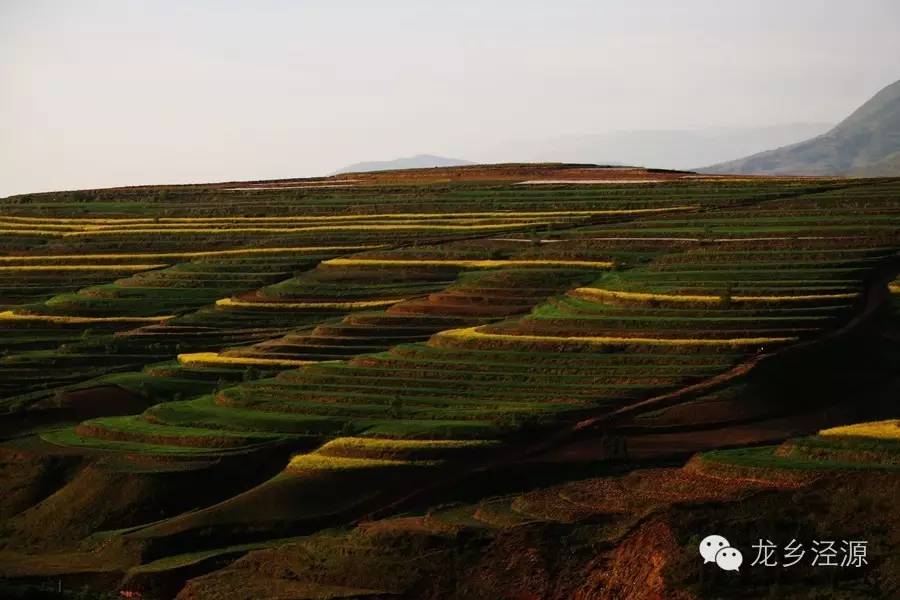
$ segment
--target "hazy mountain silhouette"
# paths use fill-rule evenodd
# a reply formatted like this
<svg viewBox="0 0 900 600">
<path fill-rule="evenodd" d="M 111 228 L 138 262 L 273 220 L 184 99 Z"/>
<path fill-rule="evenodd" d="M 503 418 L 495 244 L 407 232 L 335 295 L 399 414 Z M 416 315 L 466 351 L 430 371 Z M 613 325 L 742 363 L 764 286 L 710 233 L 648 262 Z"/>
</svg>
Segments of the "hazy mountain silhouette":
<svg viewBox="0 0 900 600">
<path fill-rule="evenodd" d="M 843 121 L 828 132 L 803 142 L 759 153 L 737 160 L 712 165 L 698 170 L 711 173 L 824 175 L 855 175 L 878 176 L 900 175 L 900 80 L 883 89 Z"/>
<path fill-rule="evenodd" d="M 486 148 L 476 157 L 493 162 L 498 160 L 537 162 L 557 161 L 581 163 L 633 165 L 674 169 L 690 169 L 702 164 L 711 164 L 758 152 L 772 147 L 794 143 L 829 130 L 834 125 L 827 123 L 793 123 L 765 127 L 743 128 L 713 128 L 690 130 L 627 130 L 596 134 L 562 136 L 554 138 L 517 140 Z"/>
<path fill-rule="evenodd" d="M 469 161 L 426 154 L 420 154 L 414 156 L 385 161 L 375 161 L 361 162 L 349 165 L 340 169 L 334 173 L 338 174 L 342 173 L 361 172 L 380 171 L 400 169 L 441 167 L 460 166 L 475 164 Z"/>
</svg>

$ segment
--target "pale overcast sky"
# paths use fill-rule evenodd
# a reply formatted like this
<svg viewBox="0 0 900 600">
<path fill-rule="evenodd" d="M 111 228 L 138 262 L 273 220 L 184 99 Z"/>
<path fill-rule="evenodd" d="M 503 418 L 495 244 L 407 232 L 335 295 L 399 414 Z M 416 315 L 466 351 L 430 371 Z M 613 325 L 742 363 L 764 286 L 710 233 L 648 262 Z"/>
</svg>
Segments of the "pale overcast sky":
<svg viewBox="0 0 900 600">
<path fill-rule="evenodd" d="M 512 140 L 600 133 L 613 130 L 750 127 L 801 122 L 837 122 L 882 87 L 900 78 L 900 2 L 893 0 L 553 0 L 393 0 L 155 0 L 0 0 L 0 196 L 23 192 L 133 184 L 275 178 L 325 174 L 348 163 L 424 153 L 497 161 L 516 157 L 491 155 L 491 148 Z"/>
</svg>

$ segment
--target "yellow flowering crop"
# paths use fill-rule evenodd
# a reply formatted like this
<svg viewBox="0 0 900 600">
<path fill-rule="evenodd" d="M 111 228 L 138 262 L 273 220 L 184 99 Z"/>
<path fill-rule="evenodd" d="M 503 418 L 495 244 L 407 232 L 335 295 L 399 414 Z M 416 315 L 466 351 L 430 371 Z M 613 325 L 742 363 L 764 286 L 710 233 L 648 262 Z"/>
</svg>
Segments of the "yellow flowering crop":
<svg viewBox="0 0 900 600">
<path fill-rule="evenodd" d="M 223 256 L 235 256 L 265 254 L 283 254 L 313 252 L 366 250 L 381 248 L 385 245 L 346 245 L 342 246 L 314 246 L 292 247 L 260 248 L 233 249 L 210 251 L 151 253 L 69 255 L 13 256 L 0 256 L 0 262 L 14 262 L 25 261 L 38 262 L 71 260 L 138 259 L 197 258 Z"/>
<path fill-rule="evenodd" d="M 167 264 L 105 264 L 93 265 L 81 264 L 79 265 L 0 265 L 0 271 L 138 271 L 162 268 L 170 266 Z"/>
<path fill-rule="evenodd" d="M 578 345 L 626 345 L 685 346 L 757 346 L 765 344 L 780 343 L 796 341 L 797 337 L 770 337 L 713 339 L 616 337 L 594 336 L 576 337 L 537 335 L 519 335 L 481 332 L 474 327 L 460 329 L 448 330 L 435 334 L 439 337 L 446 337 L 462 339 L 474 339 L 531 342 L 547 342 Z"/>
<path fill-rule="evenodd" d="M 285 228 L 267 227 L 248 227 L 226 228 L 202 227 L 180 228 L 165 228 L 103 229 L 68 232 L 60 234 L 53 232 L 52 235 L 73 236 L 90 236 L 136 234 L 174 234 L 181 233 L 204 234 L 261 233 L 286 234 L 319 231 L 402 231 L 409 230 L 418 231 L 422 230 L 431 231 L 458 231 L 499 230 L 522 227 L 522 223 L 496 224 L 459 225 L 435 225 L 423 223 L 419 224 L 364 224 L 330 225 Z M 547 222 L 532 222 L 531 225 L 547 225 Z"/>
<path fill-rule="evenodd" d="M 311 302 L 293 303 L 271 302 L 250 302 L 225 298 L 217 301 L 215 305 L 226 307 L 261 308 L 284 309 L 350 309 L 375 307 L 392 305 L 404 301 L 402 298 L 398 299 L 369 300 L 363 301 L 335 302 Z"/>
<path fill-rule="evenodd" d="M 341 437 L 328 442 L 318 450 L 323 451 L 337 448 L 381 450 L 451 449 L 477 447 L 492 445 L 494 442 L 486 440 L 416 440 L 381 438 L 351 437 Z"/>
<path fill-rule="evenodd" d="M 476 260 L 454 259 L 373 259 L 337 258 L 324 261 L 320 264 L 335 266 L 445 266 L 465 268 L 496 268 L 526 266 L 564 266 L 598 268 L 611 268 L 614 263 L 607 261 L 564 260 Z"/>
<path fill-rule="evenodd" d="M 426 466 L 438 465 L 440 461 L 414 461 L 368 458 L 355 458 L 332 456 L 322 454 L 318 452 L 296 455 L 289 461 L 288 470 L 302 470 L 306 469 L 317 470 L 344 470 L 387 467 Z"/>
<path fill-rule="evenodd" d="M 189 353 L 179 354 L 177 357 L 178 362 L 187 366 L 199 366 L 213 364 L 255 366 L 276 366 L 293 367 L 311 364 L 317 361 L 281 359 L 269 359 L 263 358 L 230 356 L 224 355 L 214 352 L 200 352 L 198 353 Z"/>
<path fill-rule="evenodd" d="M 0 229 L 0 235 L 36 235 L 50 237 L 60 237 L 66 235 L 67 232 L 30 229 Z"/>
<path fill-rule="evenodd" d="M 4 218 L 0 218 L 0 227 L 12 229 L 34 229 L 36 225 L 45 230 L 77 230 L 82 228 L 82 226 L 77 224 L 38 223 L 32 223 L 12 221 Z"/>
<path fill-rule="evenodd" d="M 661 302 L 718 304 L 723 302 L 723 297 L 715 295 L 684 295 L 620 291 L 586 287 L 573 289 L 573 294 L 600 299 L 628 300 L 642 302 L 657 301 Z M 859 293 L 840 293 L 838 294 L 814 294 L 790 296 L 767 296 L 737 295 L 729 297 L 731 302 L 758 303 L 803 302 L 822 300 L 849 299 L 858 297 Z"/>
<path fill-rule="evenodd" d="M 390 219 L 490 218 L 507 217 L 524 219 L 545 217 L 566 216 L 619 215 L 684 211 L 699 208 L 699 205 L 683 205 L 678 206 L 632 209 L 587 210 L 537 211 L 495 211 L 404 213 L 386 213 L 343 215 L 328 215 L 248 217 L 239 216 L 231 217 L 164 217 L 157 220 L 161 223 L 190 222 L 292 221 L 319 220 L 335 221 L 340 220 Z"/>
<path fill-rule="evenodd" d="M 505 217 L 521 219 L 552 217 L 647 214 L 684 211 L 697 209 L 700 205 L 680 205 L 675 206 L 629 209 L 534 211 L 491 211 L 411 213 L 390 213 L 331 215 L 240 216 L 219 217 L 99 218 L 65 218 L 13 216 L 0 216 L 0 222 L 6 221 L 40 225 L 66 227 L 90 226 L 158 224 L 175 223 L 209 223 L 254 222 L 338 221 L 353 220 L 404 219 L 479 218 L 500 218 Z"/>
<path fill-rule="evenodd" d="M 10 310 L 0 312 L 0 320 L 15 321 L 40 321 L 67 324 L 79 324 L 108 322 L 113 323 L 117 322 L 126 323 L 146 323 L 161 322 L 173 318 L 174 315 L 150 317 L 97 317 L 75 316 L 28 314 L 17 314 Z"/>
<path fill-rule="evenodd" d="M 851 425 L 831 428 L 820 431 L 818 435 L 827 436 L 852 437 L 862 437 L 891 440 L 900 440 L 900 419 L 892 419 L 883 421 L 867 422 Z"/>
<path fill-rule="evenodd" d="M 77 218 L 55 217 L 9 216 L 2 216 L 0 219 L 6 220 L 40 224 L 49 223 L 74 224 L 92 224 L 115 223 L 151 223 L 155 221 L 152 217 L 140 218 Z"/>
</svg>

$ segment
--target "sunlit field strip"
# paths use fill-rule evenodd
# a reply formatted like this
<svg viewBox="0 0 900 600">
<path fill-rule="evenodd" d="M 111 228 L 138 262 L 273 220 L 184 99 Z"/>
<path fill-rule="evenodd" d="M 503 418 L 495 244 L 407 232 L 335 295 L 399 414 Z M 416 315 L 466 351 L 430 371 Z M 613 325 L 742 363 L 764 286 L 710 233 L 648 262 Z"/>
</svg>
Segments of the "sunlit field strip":
<svg viewBox="0 0 900 600">
<path fill-rule="evenodd" d="M 758 346 L 764 344 L 782 343 L 797 341 L 797 337 L 769 337 L 747 338 L 705 339 L 646 338 L 640 337 L 599 337 L 595 336 L 577 337 L 530 335 L 520 335 L 479 332 L 476 327 L 442 331 L 435 336 L 462 339 L 532 342 L 547 342 L 577 345 L 630 345 L 675 346 Z"/>
<path fill-rule="evenodd" d="M 525 219 L 558 216 L 573 216 L 649 214 L 693 210 L 699 208 L 699 205 L 682 205 L 666 207 L 629 209 L 551 211 L 487 211 L 432 213 L 386 213 L 347 215 L 296 215 L 261 217 L 244 216 L 224 217 L 171 217 L 149 218 L 58 218 L 7 216 L 0 217 L 0 224 L 4 221 L 14 221 L 26 224 L 40 224 L 44 226 L 74 227 L 88 225 L 144 224 L 169 223 L 208 223 L 320 221 L 367 220 L 388 219 L 429 219 L 452 218 L 509 217 Z"/>
<path fill-rule="evenodd" d="M 771 296 L 733 295 L 726 299 L 720 296 L 712 295 L 686 295 L 634 292 L 610 290 L 598 288 L 583 287 L 574 289 L 572 293 L 581 296 L 603 300 L 607 299 L 646 302 L 698 303 L 713 304 L 722 304 L 727 302 L 738 303 L 779 303 L 802 302 L 825 300 L 850 299 L 858 297 L 859 293 L 850 293 Z"/>
<path fill-rule="evenodd" d="M 295 360 L 285 359 L 273 359 L 246 357 L 235 357 L 222 355 L 214 352 L 201 352 L 197 353 L 190 353 L 178 354 L 177 359 L 181 365 L 190 366 L 221 365 L 256 366 L 272 366 L 295 367 L 315 363 L 316 361 Z"/>
<path fill-rule="evenodd" d="M 336 449 L 394 450 L 439 449 L 450 449 L 493 446 L 496 442 L 489 440 L 427 440 L 355 437 L 341 437 L 327 442 L 318 451 L 324 451 Z"/>
<path fill-rule="evenodd" d="M 341 227 L 356 223 L 371 226 L 426 225 L 430 227 L 443 226 L 471 226 L 491 224 L 516 224 L 521 225 L 546 224 L 548 220 L 553 223 L 560 224 L 567 223 L 572 220 L 561 217 L 552 218 L 548 217 L 539 218 L 520 217 L 490 218 L 477 218 L 425 219 L 393 220 L 389 219 L 377 220 L 368 220 L 338 221 L 330 224 L 310 221 L 267 223 L 171 223 L 155 225 L 141 225 L 140 229 L 167 230 L 187 230 L 201 228 L 226 229 L 230 230 L 245 229 L 249 227 L 270 228 L 319 227 Z M 126 232 L 134 229 L 130 226 L 112 225 L 83 227 L 63 233 L 79 233 L 115 231 Z"/>
<path fill-rule="evenodd" d="M 526 266 L 546 266 L 602 268 L 604 269 L 613 267 L 614 263 L 606 261 L 558 260 L 458 260 L 450 259 L 446 260 L 412 259 L 356 259 L 338 258 L 324 261 L 320 264 L 334 266 L 445 266 L 467 268 L 496 268 Z"/>
<path fill-rule="evenodd" d="M 9 229 L 33 229 L 36 225 L 43 229 L 68 231 L 79 230 L 83 229 L 83 226 L 76 224 L 65 224 L 43 223 L 38 224 L 34 223 L 26 223 L 14 221 L 9 221 L 5 219 L 0 219 L 0 228 Z"/>
<path fill-rule="evenodd" d="M 49 237 L 61 237 L 66 234 L 66 232 L 60 231 L 29 229 L 0 229 L 0 235 L 25 235 Z"/>
<path fill-rule="evenodd" d="M 520 228 L 527 226 L 545 226 L 553 223 L 545 221 L 526 221 L 515 223 L 461 225 L 436 225 L 424 223 L 408 224 L 325 225 L 317 226 L 284 228 L 266 227 L 202 228 L 178 228 L 174 227 L 122 229 L 95 229 L 75 231 L 21 230 L 0 230 L 0 234 L 17 235 L 27 235 L 47 237 L 86 237 L 164 234 L 229 234 L 240 233 L 285 234 L 321 231 L 445 231 L 443 232 L 494 230 L 499 231 Z"/>
<path fill-rule="evenodd" d="M 234 249 L 211 251 L 152 253 L 105 254 L 59 255 L 25 256 L 0 256 L 0 262 L 8 262 L 31 261 L 37 262 L 75 260 L 124 259 L 167 259 L 215 257 L 220 256 L 237 256 L 263 254 L 283 254 L 313 252 L 366 250 L 384 248 L 385 245 L 370 245 L 318 246 L 265 248 Z"/>
<path fill-rule="evenodd" d="M 399 213 L 384 213 L 345 215 L 328 215 L 253 217 L 163 217 L 152 222 L 171 223 L 249 221 L 291 221 L 320 220 L 333 221 L 337 220 L 380 219 L 429 219 L 452 218 L 498 218 L 502 217 L 525 218 L 534 218 L 558 216 L 590 216 L 647 214 L 686 211 L 698 209 L 700 205 L 678 205 L 674 206 L 628 209 L 567 210 L 555 211 L 483 211 L 461 212 Z"/>
<path fill-rule="evenodd" d="M 22 272 L 37 271 L 138 271 L 156 269 L 168 267 L 168 264 L 82 264 L 78 265 L 11 265 L 0 266 L 0 272 L 7 271 L 18 271 Z"/>
<path fill-rule="evenodd" d="M 711 242 L 716 243 L 738 243 L 784 241 L 810 241 L 827 239 L 836 241 L 841 240 L 854 240 L 865 239 L 869 236 L 861 235 L 854 235 L 850 236 L 831 236 L 827 237 L 819 236 L 780 236 L 720 238 L 675 237 L 667 236 L 663 237 L 657 236 L 605 236 L 601 237 L 587 236 L 546 239 L 541 239 L 540 243 L 560 243 L 586 241 L 633 241 L 640 242 L 655 241 L 689 243 Z M 525 243 L 534 243 L 530 238 L 491 238 L 498 241 L 505 241 Z"/>
<path fill-rule="evenodd" d="M 10 310 L 0 312 L 0 320 L 11 321 L 26 321 L 45 322 L 65 324 L 77 324 L 100 323 L 104 322 L 113 323 L 150 323 L 166 321 L 173 318 L 174 315 L 150 317 L 90 317 L 55 315 L 41 315 L 17 314 Z"/>
<path fill-rule="evenodd" d="M 270 302 L 250 302 L 225 298 L 217 301 L 215 305 L 225 307 L 258 308 L 285 309 L 347 309 L 366 308 L 388 306 L 404 301 L 404 298 L 345 302 L 308 302 L 292 303 Z"/>
<path fill-rule="evenodd" d="M 861 423 L 852 425 L 831 428 L 820 431 L 818 435 L 827 436 L 852 437 L 862 437 L 879 439 L 900 440 L 900 419 L 891 419 L 882 421 Z"/>
<path fill-rule="evenodd" d="M 49 217 L 36 217 L 7 215 L 0 217 L 0 221 L 13 221 L 25 223 L 40 224 L 48 223 L 67 224 L 77 225 L 81 224 L 98 223 L 105 223 L 109 222 L 114 223 L 151 223 L 155 221 L 153 217 L 139 218 L 81 218 Z"/>
<path fill-rule="evenodd" d="M 341 470 L 386 467 L 394 467 L 418 465 L 423 466 L 436 464 L 435 461 L 412 461 L 366 458 L 354 458 L 330 456 L 315 453 L 297 455 L 291 458 L 287 468 L 293 470 L 313 469 L 318 470 Z"/>
<path fill-rule="evenodd" d="M 467 231 L 514 229 L 523 227 L 524 223 L 465 225 L 432 225 L 424 224 L 401 224 L 333 225 L 287 228 L 247 227 L 233 228 L 151 228 L 112 230 L 94 230 L 62 233 L 52 232 L 42 232 L 46 235 L 66 237 L 74 236 L 78 237 L 112 235 L 150 234 L 223 234 L 246 233 L 262 233 L 283 234 L 322 231 Z M 552 224 L 548 222 L 527 222 L 528 225 L 540 226 Z"/>
</svg>

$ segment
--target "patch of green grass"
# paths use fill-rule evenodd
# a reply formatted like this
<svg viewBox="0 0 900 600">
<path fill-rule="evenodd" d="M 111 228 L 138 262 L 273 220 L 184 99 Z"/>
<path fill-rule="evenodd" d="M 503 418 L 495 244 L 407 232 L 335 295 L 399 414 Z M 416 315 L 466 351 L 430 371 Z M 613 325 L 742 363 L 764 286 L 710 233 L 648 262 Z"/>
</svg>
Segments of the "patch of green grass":
<svg viewBox="0 0 900 600">
<path fill-rule="evenodd" d="M 900 468 L 900 466 L 887 466 L 879 464 L 823 461 L 789 458 L 777 456 L 775 452 L 778 446 L 764 446 L 760 447 L 720 450 L 706 452 L 701 455 L 703 459 L 722 464 L 729 464 L 744 467 L 772 469 L 817 470 L 846 470 Z"/>
<path fill-rule="evenodd" d="M 175 446 L 127 441 L 114 441 L 80 436 L 75 433 L 73 428 L 42 433 L 39 438 L 54 445 L 72 448 L 83 448 L 106 451 L 154 455 L 158 454 L 167 455 L 180 455 L 213 456 L 221 454 L 221 450 L 213 450 L 206 448 L 183 446 Z"/>
</svg>

